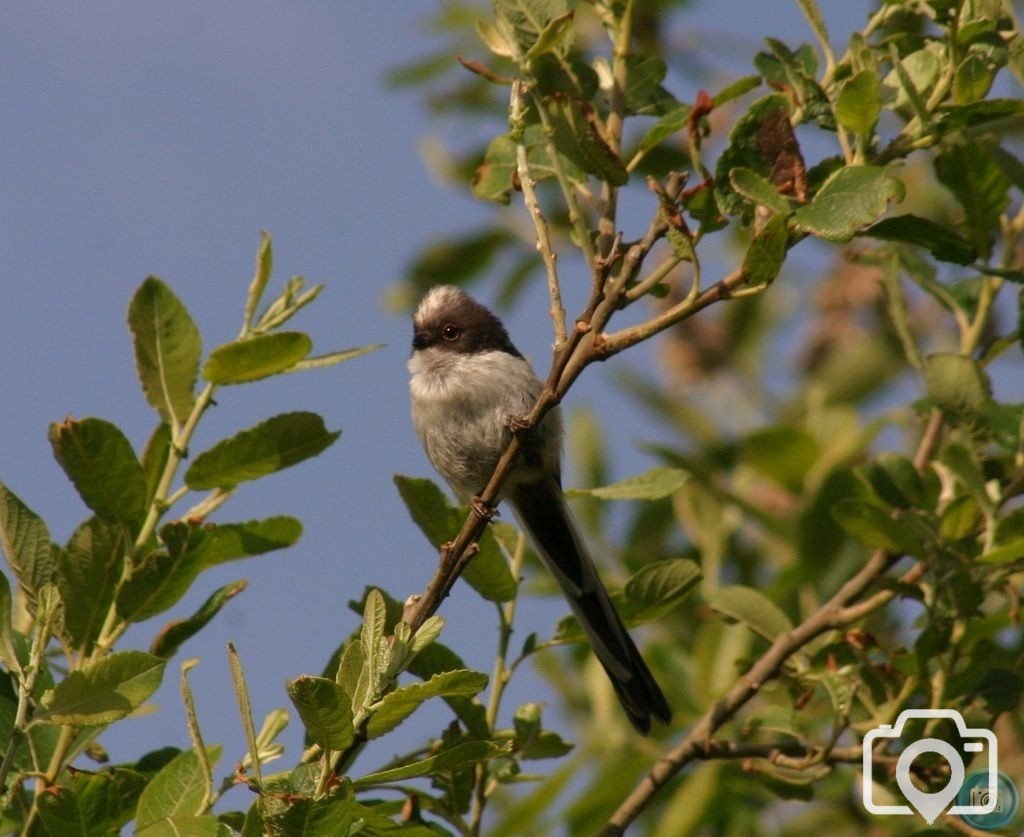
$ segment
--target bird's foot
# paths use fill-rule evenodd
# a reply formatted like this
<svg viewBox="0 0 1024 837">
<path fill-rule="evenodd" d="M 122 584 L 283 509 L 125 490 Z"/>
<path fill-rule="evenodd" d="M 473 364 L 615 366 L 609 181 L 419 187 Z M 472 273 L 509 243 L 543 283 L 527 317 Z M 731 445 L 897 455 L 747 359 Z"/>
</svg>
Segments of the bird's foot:
<svg viewBox="0 0 1024 837">
<path fill-rule="evenodd" d="M 482 500 L 479 495 L 474 495 L 470 501 L 470 507 L 477 517 L 486 522 L 490 522 L 495 516 L 499 516 L 497 507 Z"/>
<path fill-rule="evenodd" d="M 505 424 L 514 435 L 518 435 L 530 429 L 530 424 L 525 417 L 510 415 L 505 416 Z"/>
</svg>

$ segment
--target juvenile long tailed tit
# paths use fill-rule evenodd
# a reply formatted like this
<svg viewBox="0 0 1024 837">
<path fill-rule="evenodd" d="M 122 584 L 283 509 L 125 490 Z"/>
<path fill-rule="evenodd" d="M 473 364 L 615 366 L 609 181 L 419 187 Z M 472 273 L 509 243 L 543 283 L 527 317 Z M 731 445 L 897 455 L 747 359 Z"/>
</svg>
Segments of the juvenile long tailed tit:
<svg viewBox="0 0 1024 837">
<path fill-rule="evenodd" d="M 430 462 L 464 504 L 484 489 L 511 437 L 510 420 L 526 416 L 543 388 L 527 360 L 516 350 L 499 318 L 455 286 L 435 286 L 424 296 L 413 317 L 413 353 L 409 362 L 412 419 Z M 525 436 L 518 457 L 503 486 L 500 499 L 508 502 L 541 558 L 557 580 L 613 686 L 633 726 L 643 735 L 649 732 L 652 716 L 669 723 L 671 713 L 665 698 L 613 606 L 566 505 L 560 482 L 562 423 L 558 409 L 553 409 Z"/>
</svg>

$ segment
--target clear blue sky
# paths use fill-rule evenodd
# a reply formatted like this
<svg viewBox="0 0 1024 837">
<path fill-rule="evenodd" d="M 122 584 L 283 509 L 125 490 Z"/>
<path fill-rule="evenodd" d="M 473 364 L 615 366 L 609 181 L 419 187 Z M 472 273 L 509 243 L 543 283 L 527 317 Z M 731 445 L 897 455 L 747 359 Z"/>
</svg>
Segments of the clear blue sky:
<svg viewBox="0 0 1024 837">
<path fill-rule="evenodd" d="M 155 418 L 138 391 L 124 315 L 132 291 L 150 273 L 167 280 L 193 313 L 209 349 L 235 335 L 261 228 L 273 233 L 277 283 L 296 273 L 328 287 L 298 326 L 310 331 L 319 351 L 386 341 L 386 350 L 337 368 L 222 391 L 194 444 L 197 451 L 274 413 L 297 409 L 317 410 L 343 437 L 320 458 L 241 489 L 218 520 L 250 519 L 280 513 L 301 517 L 306 534 L 297 548 L 207 572 L 168 618 L 189 615 L 213 589 L 242 576 L 250 587 L 172 662 L 153 717 L 127 721 L 105 741 L 115 760 L 131 759 L 153 746 L 188 743 L 177 691 L 177 666 L 184 657 L 202 658 L 192 677 L 207 740 L 226 744 L 223 774 L 243 751 L 223 646 L 233 640 L 247 668 L 258 716 L 287 701 L 282 682 L 303 672 L 318 673 L 335 644 L 358 623 L 344 604 L 374 583 L 401 597 L 423 589 L 436 559 L 401 507 L 391 481 L 393 473 L 430 474 L 407 417 L 408 324 L 381 301 L 420 245 L 481 220 L 487 209 L 431 180 L 418 156 L 417 143 L 436 130 L 413 94 L 386 89 L 381 76 L 390 67 L 436 48 L 420 17 L 431 4 L 294 2 L 63 2 L 9 5 L 0 34 L 0 249 L 2 257 L 0 479 L 48 521 L 54 539 L 63 542 L 87 512 L 52 458 L 45 432 L 50 421 L 93 415 L 114 420 L 141 449 Z M 703 3 L 679 34 L 685 42 L 711 30 L 754 43 L 767 31 L 797 42 L 810 39 L 796 5 L 749 2 Z M 461 587 L 445 606 L 448 640 L 475 666 L 490 671 L 494 613 Z M 543 363 L 549 339 L 525 304 L 509 323 L 520 347 Z M 616 477 L 647 467 L 635 446 L 642 433 L 633 417 L 613 440 Z M 533 601 L 521 609 L 522 633 L 550 630 L 562 608 Z M 128 646 L 145 648 L 165 617 L 159 617 L 127 635 Z M 844 4 L 837 32 L 857 23 L 864 4 Z M 508 702 L 546 696 L 529 676 Z M 298 723 L 293 723 L 282 767 L 293 764 L 299 752 Z M 573 396 L 580 404 L 600 391 L 601 370 Z"/>
</svg>

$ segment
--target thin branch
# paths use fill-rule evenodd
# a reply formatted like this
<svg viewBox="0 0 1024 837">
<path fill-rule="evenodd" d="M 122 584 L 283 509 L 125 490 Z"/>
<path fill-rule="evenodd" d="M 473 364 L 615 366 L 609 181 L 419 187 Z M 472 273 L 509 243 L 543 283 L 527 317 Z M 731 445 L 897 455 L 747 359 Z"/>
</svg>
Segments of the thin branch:
<svg viewBox="0 0 1024 837">
<path fill-rule="evenodd" d="M 553 326 L 556 349 L 562 347 L 567 340 L 566 315 L 562 301 L 557 268 L 557 256 L 552 245 L 548 223 L 542 211 L 536 194 L 534 181 L 530 172 L 526 146 L 519 140 L 516 147 L 517 172 L 526 207 L 534 224 L 537 240 L 537 248 L 542 258 L 546 271 L 551 304 L 550 313 Z M 523 83 L 518 80 L 513 83 L 511 98 L 511 123 L 518 128 L 524 117 L 525 112 Z"/>
<path fill-rule="evenodd" d="M 606 138 L 614 155 L 620 155 L 623 129 L 626 114 L 629 73 L 628 59 L 630 55 L 633 17 L 633 0 L 627 0 L 619 20 L 613 47 L 612 64 L 612 81 L 609 93 L 609 111 L 606 121 Z M 605 180 L 602 185 L 601 213 L 598 222 L 598 253 L 605 256 L 611 251 L 616 233 L 618 188 Z"/>
</svg>

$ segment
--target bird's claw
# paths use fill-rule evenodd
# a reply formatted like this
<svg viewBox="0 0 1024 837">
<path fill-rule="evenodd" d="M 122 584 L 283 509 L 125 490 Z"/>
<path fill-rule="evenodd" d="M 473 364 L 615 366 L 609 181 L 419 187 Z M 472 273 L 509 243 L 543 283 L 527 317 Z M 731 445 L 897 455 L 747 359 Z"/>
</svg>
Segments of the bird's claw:
<svg viewBox="0 0 1024 837">
<path fill-rule="evenodd" d="M 511 415 L 507 415 L 505 418 L 505 424 L 514 435 L 522 433 L 530 428 L 530 423 L 523 417 Z"/>
<path fill-rule="evenodd" d="M 481 499 L 479 495 L 475 495 L 471 498 L 470 505 L 473 512 L 482 520 L 489 523 L 498 513 L 497 507 L 490 504 Z"/>
</svg>

